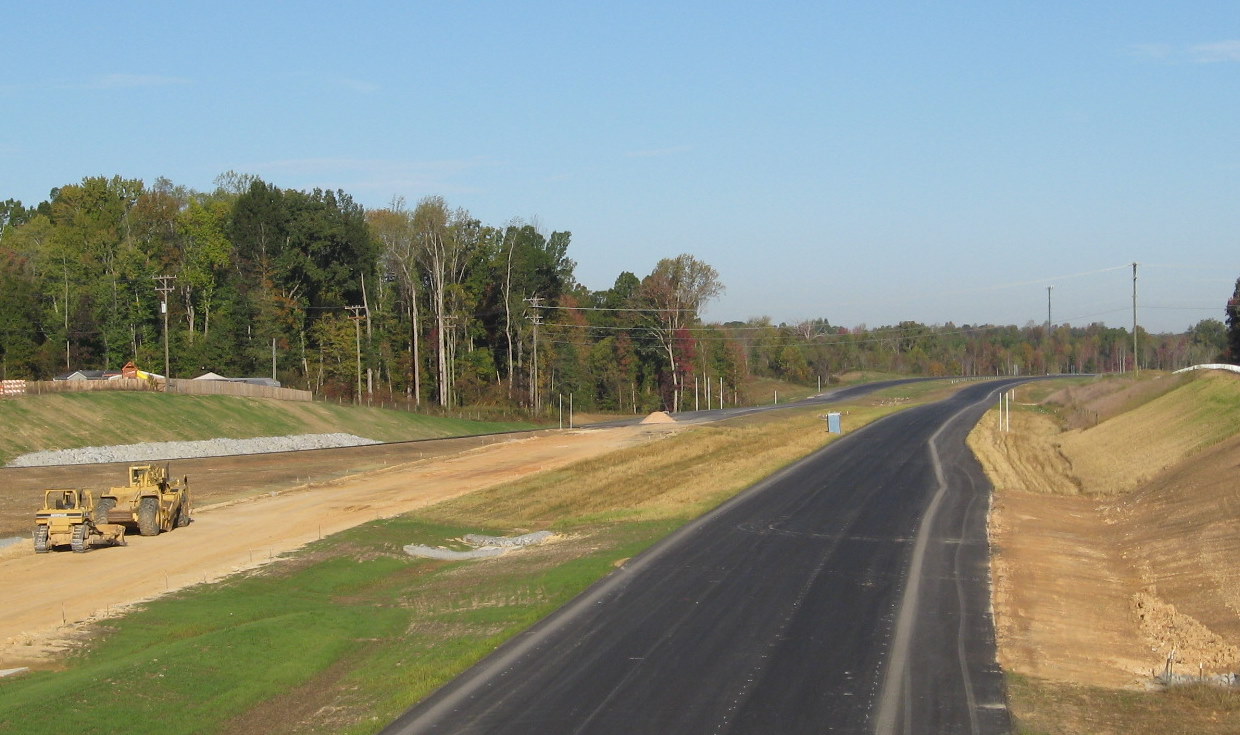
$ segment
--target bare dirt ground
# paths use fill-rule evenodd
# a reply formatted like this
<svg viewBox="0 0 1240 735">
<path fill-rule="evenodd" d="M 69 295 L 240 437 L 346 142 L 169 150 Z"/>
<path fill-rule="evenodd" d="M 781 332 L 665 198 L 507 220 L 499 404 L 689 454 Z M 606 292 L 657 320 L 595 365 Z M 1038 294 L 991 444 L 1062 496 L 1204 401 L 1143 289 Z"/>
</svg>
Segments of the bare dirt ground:
<svg viewBox="0 0 1240 735">
<path fill-rule="evenodd" d="M 227 500 L 286 490 L 312 481 L 317 482 L 415 461 L 450 455 L 495 444 L 550 434 L 550 431 L 518 434 L 467 437 L 299 452 L 169 461 L 170 472 L 175 477 L 188 476 L 195 505 L 199 507 Z M 34 510 L 41 504 L 43 488 L 80 487 L 91 489 L 97 497 L 100 490 L 127 482 L 127 463 L 102 464 L 25 468 L 0 468 L 0 538 L 31 534 Z"/>
<path fill-rule="evenodd" d="M 1011 433 L 999 433 L 994 411 L 983 419 L 969 441 L 996 487 L 991 519 L 993 593 L 1000 662 L 1005 670 L 1044 683 L 1030 685 L 1038 694 L 1013 704 L 1013 712 L 1040 732 L 1054 722 L 1053 732 L 1157 732 L 1158 705 L 1095 693 L 1104 690 L 1149 690 L 1171 657 L 1177 674 L 1240 672 L 1240 511 L 1240 490 L 1234 481 L 1240 462 L 1240 435 L 1203 449 L 1168 429 L 1165 438 L 1117 408 L 1140 391 L 1152 391 L 1148 387 L 1098 390 L 1096 415 L 1087 395 L 1076 395 L 1071 415 L 1014 411 Z M 1200 713 L 1200 724 L 1179 731 L 1234 732 L 1235 710 Z M 1167 409 L 1145 408 L 1164 429 L 1173 423 L 1174 400 Z M 1033 701 L 1053 714 L 1025 709 Z M 1101 423 L 1079 420 L 1097 415 Z"/>
<path fill-rule="evenodd" d="M 1069 473 L 1073 462 L 1048 439 L 1048 417 L 1017 413 L 1011 434 L 997 434 L 994 415 L 986 417 L 973 442 L 985 466 L 1004 466 L 991 474 L 998 489 L 991 518 L 996 612 L 1001 662 L 1008 669 L 1049 679 L 1100 686 L 1143 688 L 1151 682 L 1151 670 L 1161 673 L 1173 648 L 1180 667 L 1210 673 L 1240 671 L 1240 573 L 1233 561 L 1240 549 L 1240 492 L 1234 486 L 1234 469 L 1240 462 L 1240 436 L 1163 471 L 1134 492 L 1117 496 L 1079 495 L 1072 490 L 1091 486 L 1072 474 L 1053 480 L 1053 472 Z M 1152 462 L 1164 462 L 1166 452 L 1154 451 Z M 1113 436 L 1102 439 L 1103 447 L 1117 441 Z M 1078 437 L 1076 451 L 1086 442 Z"/>
<path fill-rule="evenodd" d="M 192 525 L 155 537 L 130 536 L 126 547 L 101 547 L 83 555 L 66 551 L 35 556 L 28 542 L 0 549 L 0 577 L 3 581 L 4 603 L 0 608 L 0 668 L 52 665 L 55 655 L 84 624 L 118 613 L 127 605 L 263 564 L 310 541 L 379 518 L 401 514 L 449 498 L 663 437 L 680 427 L 667 425 L 549 432 L 511 437 L 472 438 L 275 455 L 220 458 L 173 462 L 173 473 L 190 475 L 196 507 Z M 69 486 L 106 487 L 124 478 L 123 464 L 90 467 L 10 469 L 0 471 L 0 529 L 28 530 L 42 487 Z"/>
</svg>

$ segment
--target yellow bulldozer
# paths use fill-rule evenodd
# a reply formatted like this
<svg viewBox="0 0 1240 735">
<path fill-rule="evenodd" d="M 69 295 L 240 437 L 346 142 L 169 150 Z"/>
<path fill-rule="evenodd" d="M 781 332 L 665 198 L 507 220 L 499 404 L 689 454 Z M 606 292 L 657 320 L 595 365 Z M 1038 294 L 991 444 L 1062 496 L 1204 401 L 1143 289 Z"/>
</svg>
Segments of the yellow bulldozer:
<svg viewBox="0 0 1240 735">
<path fill-rule="evenodd" d="M 35 553 L 46 553 L 56 546 L 68 545 L 76 554 L 88 551 L 92 540 L 97 537 L 114 544 L 124 544 L 125 527 L 121 525 L 94 522 L 93 513 L 96 509 L 91 492 L 81 489 L 49 489 L 45 491 L 43 507 L 36 512 L 35 527 L 33 536 Z"/>
<path fill-rule="evenodd" d="M 129 480 L 127 485 L 113 487 L 102 493 L 93 513 L 95 523 L 114 523 L 136 528 L 141 536 L 154 536 L 177 527 L 184 527 L 190 523 L 192 509 L 188 478 L 170 479 L 167 465 L 160 466 L 146 464 L 128 466 Z"/>
</svg>

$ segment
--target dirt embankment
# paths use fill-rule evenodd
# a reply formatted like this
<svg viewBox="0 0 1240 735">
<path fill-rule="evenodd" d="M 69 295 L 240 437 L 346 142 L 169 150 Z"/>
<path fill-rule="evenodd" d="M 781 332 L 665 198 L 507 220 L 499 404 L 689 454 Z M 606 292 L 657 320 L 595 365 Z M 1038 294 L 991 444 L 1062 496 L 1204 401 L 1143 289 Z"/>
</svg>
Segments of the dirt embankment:
<svg viewBox="0 0 1240 735">
<path fill-rule="evenodd" d="M 1008 434 L 1000 432 L 995 412 L 984 418 L 969 441 L 997 488 L 991 519 L 995 612 L 1001 664 L 1009 671 L 1058 682 L 1116 688 L 1145 688 L 1171 659 L 1177 672 L 1214 674 L 1240 671 L 1240 514 L 1240 489 L 1233 480 L 1240 461 L 1240 421 L 1240 376 L 1213 373 L 1191 380 L 1164 378 L 1162 383 L 1076 388 L 1073 395 L 1057 395 L 1059 411 L 1017 405 Z"/>
</svg>

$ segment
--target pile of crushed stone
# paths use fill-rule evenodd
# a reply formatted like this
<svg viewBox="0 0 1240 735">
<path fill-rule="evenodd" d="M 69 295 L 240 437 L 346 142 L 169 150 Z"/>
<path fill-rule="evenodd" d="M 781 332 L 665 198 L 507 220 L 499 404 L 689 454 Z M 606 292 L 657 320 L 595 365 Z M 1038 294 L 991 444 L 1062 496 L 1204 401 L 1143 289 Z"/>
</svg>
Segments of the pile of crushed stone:
<svg viewBox="0 0 1240 735">
<path fill-rule="evenodd" d="M 541 544 L 553 536 L 551 531 L 540 531 L 516 536 L 509 537 L 473 534 L 467 534 L 463 536 L 463 541 L 473 546 L 480 547 L 490 546 L 507 547 L 518 547 Z"/>
<path fill-rule="evenodd" d="M 128 463 L 219 456 L 281 452 L 368 445 L 379 442 L 354 435 L 342 433 L 328 433 L 265 437 L 246 439 L 221 439 L 141 443 L 137 444 L 41 451 L 21 455 L 4 466 L 9 468 L 100 463 Z"/>
<path fill-rule="evenodd" d="M 404 552 L 412 557 L 446 560 L 461 560 L 485 558 L 499 556 L 512 549 L 538 545 L 550 539 L 554 535 L 549 531 L 542 531 L 511 537 L 492 536 L 475 534 L 467 534 L 460 540 L 476 548 L 465 550 L 455 550 L 419 544 L 411 544 L 403 547 Z"/>
</svg>

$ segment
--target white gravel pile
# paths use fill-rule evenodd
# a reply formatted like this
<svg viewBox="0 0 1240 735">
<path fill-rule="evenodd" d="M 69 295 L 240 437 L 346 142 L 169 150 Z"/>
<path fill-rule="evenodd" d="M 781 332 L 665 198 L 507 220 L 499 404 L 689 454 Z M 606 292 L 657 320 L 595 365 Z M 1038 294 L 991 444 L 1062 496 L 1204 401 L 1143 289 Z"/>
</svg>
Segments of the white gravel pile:
<svg viewBox="0 0 1240 735">
<path fill-rule="evenodd" d="M 419 544 L 413 544 L 402 547 L 406 554 L 414 557 L 447 560 L 463 560 L 493 557 L 501 555 L 510 549 L 541 544 L 554 536 L 550 531 L 540 531 L 519 536 L 507 537 L 472 534 L 467 534 L 460 539 L 468 544 L 479 548 L 461 551 Z"/>
<path fill-rule="evenodd" d="M 160 442 L 33 452 L 18 457 L 9 462 L 5 467 L 26 467 L 100 463 L 135 462 L 291 451 L 367 445 L 380 442 L 344 433 L 331 433 L 265 437 L 246 439 L 224 439 Z"/>
<path fill-rule="evenodd" d="M 554 535 L 549 531 L 540 531 L 517 536 L 507 537 L 472 534 L 467 534 L 461 539 L 472 546 L 483 547 L 520 547 L 541 544 Z"/>
<path fill-rule="evenodd" d="M 404 552 L 412 557 L 445 560 L 463 560 L 493 557 L 502 555 L 506 550 L 498 547 L 491 547 L 460 551 L 422 545 L 408 545 L 403 547 Z"/>
</svg>

